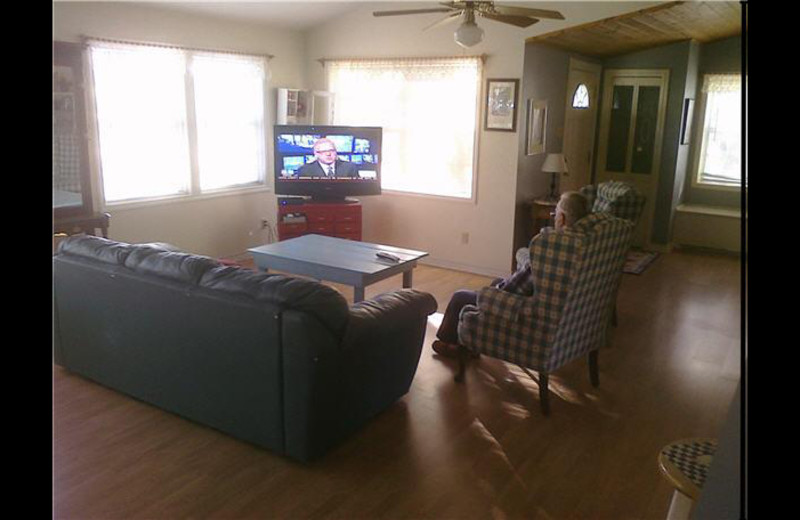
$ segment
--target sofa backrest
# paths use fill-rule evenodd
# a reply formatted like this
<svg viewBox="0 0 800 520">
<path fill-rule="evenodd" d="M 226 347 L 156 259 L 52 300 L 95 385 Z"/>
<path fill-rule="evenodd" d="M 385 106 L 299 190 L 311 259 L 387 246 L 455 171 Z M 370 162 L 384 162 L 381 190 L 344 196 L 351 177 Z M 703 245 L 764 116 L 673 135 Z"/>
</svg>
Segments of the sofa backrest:
<svg viewBox="0 0 800 520">
<path fill-rule="evenodd" d="M 206 256 L 180 252 L 160 244 L 129 244 L 92 236 L 79 235 L 63 240 L 59 246 L 57 254 L 66 257 L 77 257 L 110 265 L 123 267 L 133 273 L 209 289 L 229 294 L 243 296 L 258 302 L 274 304 L 278 307 L 308 312 L 329 328 L 334 335 L 340 338 L 346 329 L 349 312 L 347 301 L 339 292 L 315 281 L 222 265 L 217 261 Z"/>
</svg>

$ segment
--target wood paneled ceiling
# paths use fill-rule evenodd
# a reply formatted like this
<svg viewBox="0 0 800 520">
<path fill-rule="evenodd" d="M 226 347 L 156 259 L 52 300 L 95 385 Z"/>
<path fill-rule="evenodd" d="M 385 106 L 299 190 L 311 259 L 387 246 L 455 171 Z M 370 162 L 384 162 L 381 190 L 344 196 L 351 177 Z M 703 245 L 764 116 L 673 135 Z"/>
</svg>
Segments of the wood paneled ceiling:
<svg viewBox="0 0 800 520">
<path fill-rule="evenodd" d="M 742 34 L 742 12 L 740 2 L 700 1 L 676 1 L 663 4 L 630 13 L 529 38 L 527 42 L 541 43 L 599 58 L 615 56 L 683 40 L 693 39 L 703 43 Z"/>
</svg>

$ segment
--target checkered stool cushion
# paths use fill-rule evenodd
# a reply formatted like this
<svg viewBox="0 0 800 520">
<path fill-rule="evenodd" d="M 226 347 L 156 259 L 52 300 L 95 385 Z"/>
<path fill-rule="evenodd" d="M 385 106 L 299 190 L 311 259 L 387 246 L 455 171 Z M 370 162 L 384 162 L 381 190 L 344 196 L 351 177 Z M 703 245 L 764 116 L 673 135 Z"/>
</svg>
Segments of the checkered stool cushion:
<svg viewBox="0 0 800 520">
<path fill-rule="evenodd" d="M 546 228 L 531 242 L 530 249 L 534 295 L 528 298 L 491 287 L 480 288 L 476 306 L 466 306 L 461 312 L 458 328 L 459 342 L 473 351 L 548 373 L 578 357 L 600 347 L 605 334 L 612 303 L 632 234 L 633 223 L 606 213 L 596 213 L 581 219 L 573 228 L 560 230 Z"/>
<path fill-rule="evenodd" d="M 688 439 L 671 443 L 662 449 L 659 456 L 660 470 L 676 487 L 681 492 L 694 499 L 698 497 L 706 479 L 709 466 L 717 448 L 717 441 L 713 439 Z"/>
</svg>

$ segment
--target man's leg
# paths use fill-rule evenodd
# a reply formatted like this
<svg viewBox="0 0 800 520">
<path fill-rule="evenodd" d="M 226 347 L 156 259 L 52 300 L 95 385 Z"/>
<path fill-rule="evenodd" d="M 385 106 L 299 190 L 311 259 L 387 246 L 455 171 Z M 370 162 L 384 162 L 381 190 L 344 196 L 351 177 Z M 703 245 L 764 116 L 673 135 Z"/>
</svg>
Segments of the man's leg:
<svg viewBox="0 0 800 520">
<path fill-rule="evenodd" d="M 443 319 L 436 335 L 439 340 L 446 343 L 457 344 L 458 340 L 457 329 L 460 311 L 467 305 L 475 305 L 477 302 L 477 292 L 469 290 L 459 290 L 454 293 L 445 311 Z"/>
</svg>

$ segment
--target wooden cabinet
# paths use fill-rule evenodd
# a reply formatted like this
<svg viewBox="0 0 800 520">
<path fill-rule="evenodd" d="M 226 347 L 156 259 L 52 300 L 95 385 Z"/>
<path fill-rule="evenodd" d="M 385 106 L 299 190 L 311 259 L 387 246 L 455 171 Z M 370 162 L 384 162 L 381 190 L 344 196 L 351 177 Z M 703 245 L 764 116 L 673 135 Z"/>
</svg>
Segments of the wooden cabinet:
<svg viewBox="0 0 800 520">
<path fill-rule="evenodd" d="M 300 204 L 278 205 L 278 240 L 285 240 L 308 234 L 317 234 L 359 241 L 362 239 L 362 207 L 359 201 L 347 201 L 343 202 L 307 202 Z"/>
<path fill-rule="evenodd" d="M 100 228 L 102 236 L 107 237 L 110 215 L 104 212 L 95 213 L 93 206 L 93 194 L 88 157 L 87 123 L 84 99 L 85 94 L 83 66 L 81 45 L 77 43 L 54 41 L 53 46 L 52 188 L 53 233 L 68 235 L 78 233 L 94 234 Z"/>
</svg>

